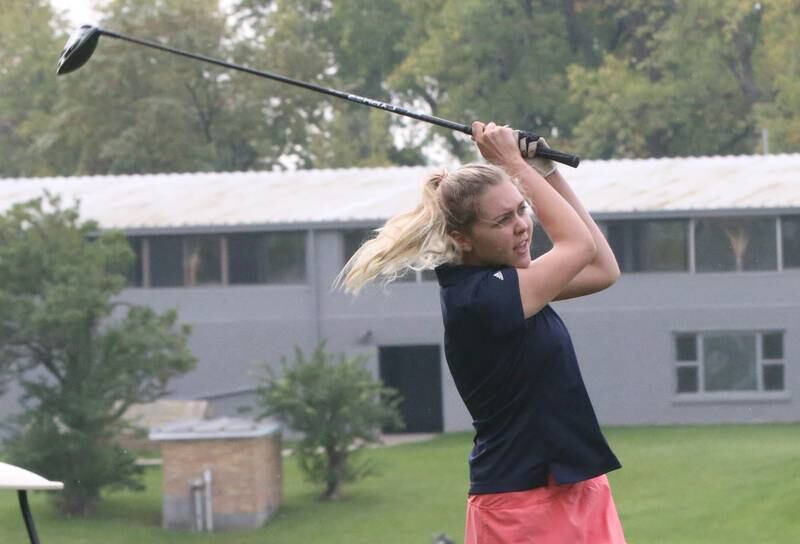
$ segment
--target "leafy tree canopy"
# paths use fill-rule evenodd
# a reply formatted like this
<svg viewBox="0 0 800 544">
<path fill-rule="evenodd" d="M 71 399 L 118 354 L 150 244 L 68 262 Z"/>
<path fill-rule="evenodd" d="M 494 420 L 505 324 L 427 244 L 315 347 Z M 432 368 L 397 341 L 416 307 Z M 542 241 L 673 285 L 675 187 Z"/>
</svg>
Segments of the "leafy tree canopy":
<svg viewBox="0 0 800 544">
<path fill-rule="evenodd" d="M 63 207 L 57 198 L 50 196 L 16 206 L 0 217 L 0 378 L 16 380 L 22 390 L 23 411 L 17 419 L 12 438 L 5 445 L 8 454 L 20 464 L 49 477 L 66 482 L 64 492 L 54 495 L 63 513 L 84 514 L 94 509 L 103 488 L 111 486 L 138 488 L 138 470 L 131 453 L 116 445 L 115 440 L 126 426 L 121 416 L 131 404 L 154 400 L 165 393 L 168 380 L 191 369 L 196 362 L 187 347 L 188 328 L 178 326 L 175 311 L 158 315 L 148 308 L 131 306 L 117 300 L 133 255 L 122 233 L 109 232 L 98 234 L 95 223 L 80 221 L 77 207 Z"/>
<path fill-rule="evenodd" d="M 399 104 L 466 124 L 476 119 L 493 120 L 546 135 L 552 145 L 591 158 L 646 157 L 761 152 L 761 129 L 769 129 L 770 151 L 792 152 L 800 146 L 800 77 L 797 59 L 800 13 L 797 0 L 700 0 L 689 2 L 670 0 L 439 0 L 365 2 L 361 0 L 237 0 L 221 13 L 215 0 L 113 0 L 101 6 L 105 27 L 344 91 Z M 45 1 L 7 0 L 0 35 L 0 50 L 8 60 L 0 70 L 0 122 L 0 176 L 14 176 L 364 166 L 425 163 L 427 144 L 436 143 L 464 161 L 475 158 L 473 145 L 464 135 L 283 84 L 104 39 L 90 63 L 79 72 L 55 79 L 52 64 L 64 40 L 63 25 Z"/>
</svg>

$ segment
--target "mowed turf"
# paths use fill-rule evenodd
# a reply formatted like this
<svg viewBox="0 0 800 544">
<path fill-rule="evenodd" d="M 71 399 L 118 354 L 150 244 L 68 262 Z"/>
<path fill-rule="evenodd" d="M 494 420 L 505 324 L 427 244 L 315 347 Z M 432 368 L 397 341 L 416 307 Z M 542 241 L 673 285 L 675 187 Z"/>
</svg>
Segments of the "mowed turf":
<svg viewBox="0 0 800 544">
<path fill-rule="evenodd" d="M 625 467 L 609 475 L 629 543 L 721 544 L 746 543 L 800 543 L 800 425 L 610 428 L 605 432 Z M 40 493 L 33 494 L 32 505 L 43 544 L 206 543 L 232 543 L 431 544 L 433 535 L 444 531 L 457 542 L 462 540 L 467 479 L 466 460 L 470 446 L 470 434 L 446 434 L 430 442 L 370 450 L 368 454 L 379 474 L 347 489 L 345 499 L 328 504 L 316 500 L 318 490 L 304 481 L 291 457 L 285 464 L 284 502 L 278 515 L 261 530 L 202 535 L 160 530 L 160 468 L 148 469 L 145 493 L 109 492 L 98 513 L 89 519 L 58 519 Z M 0 496 L 0 543 L 27 541 L 13 491 L 1 491 Z"/>
</svg>

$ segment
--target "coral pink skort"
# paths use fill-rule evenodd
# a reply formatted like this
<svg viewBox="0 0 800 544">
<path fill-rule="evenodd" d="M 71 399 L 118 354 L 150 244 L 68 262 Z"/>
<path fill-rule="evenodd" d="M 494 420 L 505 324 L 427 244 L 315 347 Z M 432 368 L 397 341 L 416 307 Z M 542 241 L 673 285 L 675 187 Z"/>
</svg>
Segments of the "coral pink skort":
<svg viewBox="0 0 800 544">
<path fill-rule="evenodd" d="M 471 495 L 468 500 L 466 519 L 465 544 L 625 544 L 624 534 L 612 496 L 607 477 L 603 475 L 592 479 L 572 484 L 557 485 L 551 476 L 548 486 L 517 492 Z"/>
</svg>

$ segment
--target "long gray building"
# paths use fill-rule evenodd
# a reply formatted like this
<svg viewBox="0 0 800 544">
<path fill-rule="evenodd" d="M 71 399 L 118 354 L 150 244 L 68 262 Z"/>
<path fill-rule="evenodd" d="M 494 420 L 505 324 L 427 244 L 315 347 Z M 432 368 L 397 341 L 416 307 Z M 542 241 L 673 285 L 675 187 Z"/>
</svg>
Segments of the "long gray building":
<svg viewBox="0 0 800 544">
<path fill-rule="evenodd" d="M 50 190 L 68 203 L 78 199 L 83 217 L 97 220 L 103 228 L 124 230 L 138 256 L 121 299 L 163 310 L 176 307 L 183 322 L 192 325 L 191 347 L 199 362 L 196 370 L 172 383 L 172 397 L 210 400 L 217 414 L 245 413 L 252 405 L 260 366 L 291 358 L 296 345 L 307 352 L 324 339 L 330 351 L 365 355 L 376 375 L 402 392 L 408 432 L 468 430 L 472 423 L 455 389 L 444 360 L 438 290 L 432 271 L 412 274 L 388 286 L 370 286 L 356 298 L 331 289 L 334 278 L 360 242 L 391 215 L 415 206 L 422 181 L 433 167 L 301 171 L 18 179 L 0 180 L 0 211 Z M 788 155 L 686 158 L 584 162 L 576 171 L 562 166 L 563 172 L 607 235 L 624 273 L 613 287 L 599 294 L 553 304 L 570 328 L 591 397 L 603 424 L 677 424 L 727 422 L 800 421 L 800 154 Z M 540 228 L 534 238 L 534 255 L 547 251 L 549 242 Z M 14 407 L 13 390 L 2 401 L 5 411 Z"/>
</svg>

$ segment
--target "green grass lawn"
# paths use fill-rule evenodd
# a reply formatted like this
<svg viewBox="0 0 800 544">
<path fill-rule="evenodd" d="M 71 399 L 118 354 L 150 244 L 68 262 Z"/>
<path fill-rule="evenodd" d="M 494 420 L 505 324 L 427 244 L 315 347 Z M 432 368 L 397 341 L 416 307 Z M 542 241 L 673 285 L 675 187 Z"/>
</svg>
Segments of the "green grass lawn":
<svg viewBox="0 0 800 544">
<path fill-rule="evenodd" d="M 677 544 L 800 543 L 800 425 L 610 428 L 606 434 L 625 467 L 609 475 L 626 532 L 630 544 L 673 543 Z M 260 530 L 210 535 L 199 535 L 160 530 L 160 468 L 147 469 L 146 493 L 109 493 L 97 514 L 92 519 L 66 520 L 57 518 L 41 493 L 34 494 L 31 501 L 42 544 L 224 543 L 317 544 L 397 544 L 430 543 L 434 533 L 445 532 L 458 542 L 462 539 L 467 480 L 466 463 L 471 437 L 467 434 L 449 434 L 428 442 L 369 451 L 380 471 L 378 475 L 346 489 L 346 498 L 333 504 L 316 501 L 317 489 L 305 483 L 291 459 L 285 465 L 284 503 L 276 517 Z M 26 542 L 26 538 L 14 492 L 0 492 L 0 543 Z"/>
</svg>

